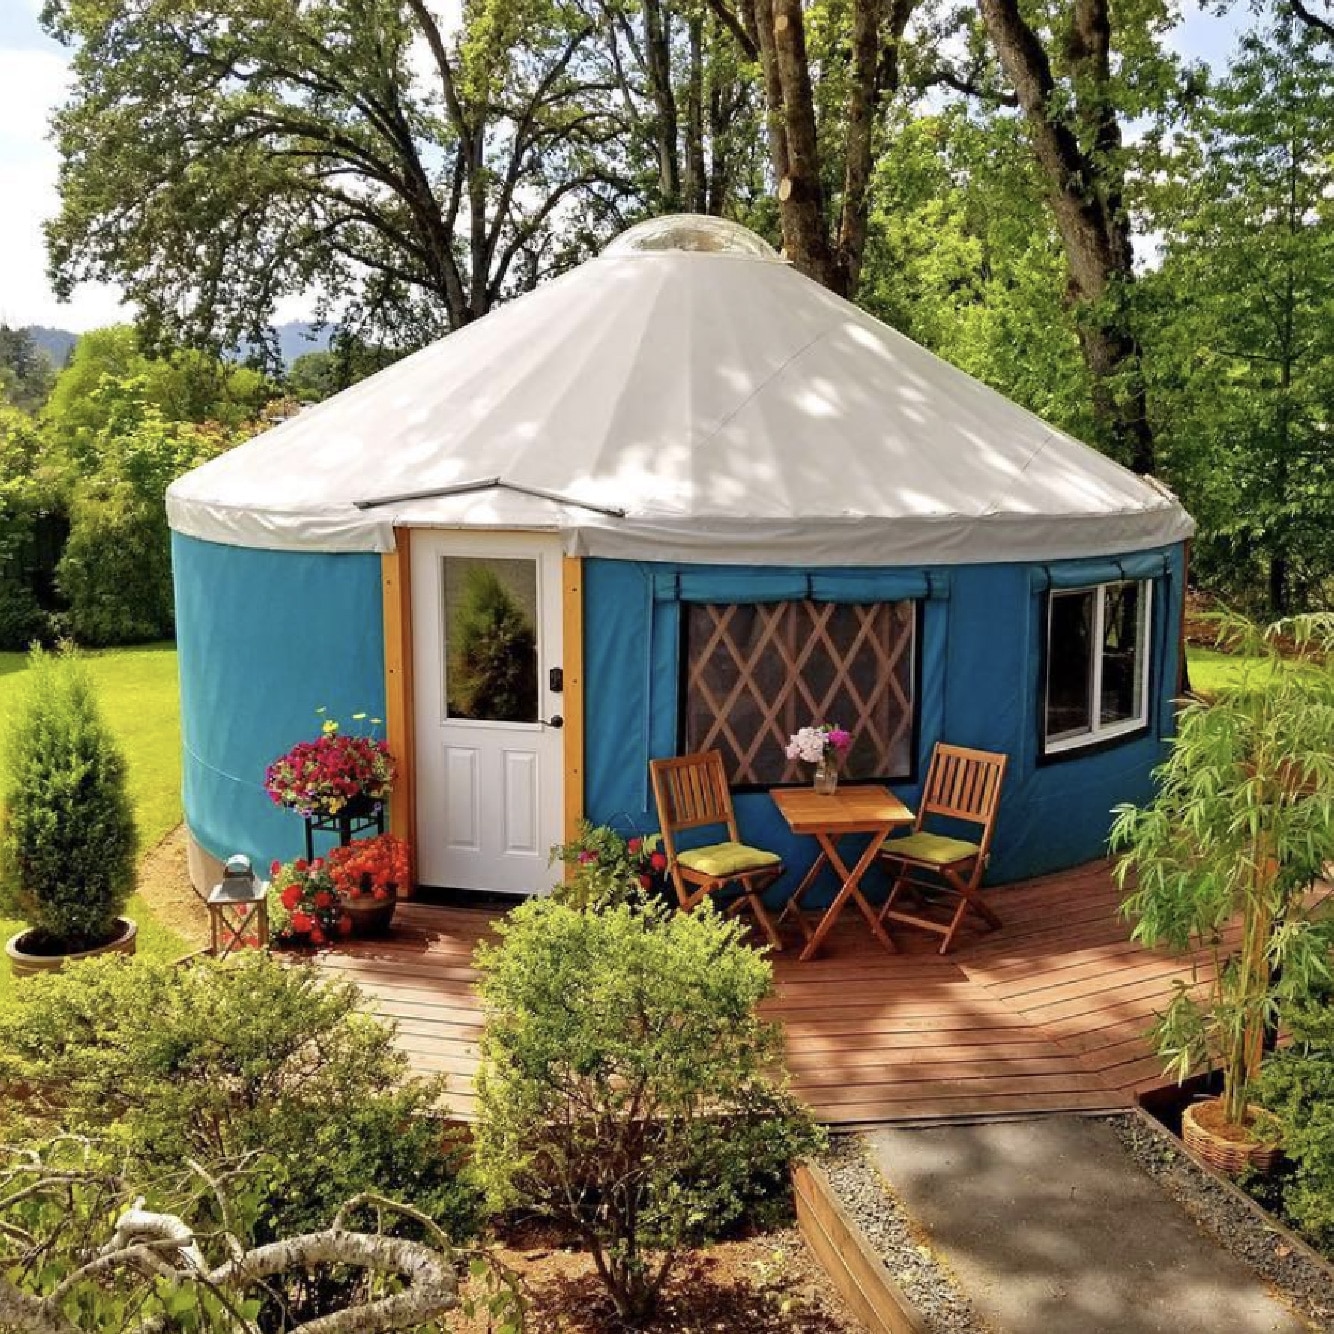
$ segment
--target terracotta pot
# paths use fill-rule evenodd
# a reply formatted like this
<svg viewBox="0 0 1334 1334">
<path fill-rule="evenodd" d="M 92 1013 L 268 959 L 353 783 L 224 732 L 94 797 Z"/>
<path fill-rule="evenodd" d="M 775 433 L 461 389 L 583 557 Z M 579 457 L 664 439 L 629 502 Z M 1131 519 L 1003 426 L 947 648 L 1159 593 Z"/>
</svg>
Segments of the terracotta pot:
<svg viewBox="0 0 1334 1334">
<path fill-rule="evenodd" d="M 392 891 L 388 899 L 377 899 L 368 895 L 340 895 L 341 907 L 352 923 L 352 935 L 359 938 L 381 936 L 388 932 L 396 909 L 397 893 Z"/>
<path fill-rule="evenodd" d="M 92 949 L 69 954 L 46 955 L 29 953 L 22 948 L 22 943 L 29 934 L 28 929 L 8 939 L 5 949 L 14 977 L 23 977 L 60 971 L 66 963 L 112 953 L 135 955 L 137 947 L 137 925 L 129 918 L 116 918 L 120 930 L 117 938 L 106 944 Z"/>
<path fill-rule="evenodd" d="M 1203 1107 L 1217 1106 L 1220 1100 L 1211 1099 L 1206 1102 L 1189 1104 L 1182 1113 L 1182 1137 L 1185 1144 L 1208 1165 L 1229 1176 L 1237 1176 L 1247 1169 L 1266 1174 L 1275 1170 L 1282 1156 L 1282 1147 L 1274 1143 L 1235 1140 L 1219 1134 L 1201 1123 L 1198 1114 Z M 1261 1109 L 1251 1104 L 1247 1112 L 1253 1116 L 1260 1115 Z"/>
</svg>

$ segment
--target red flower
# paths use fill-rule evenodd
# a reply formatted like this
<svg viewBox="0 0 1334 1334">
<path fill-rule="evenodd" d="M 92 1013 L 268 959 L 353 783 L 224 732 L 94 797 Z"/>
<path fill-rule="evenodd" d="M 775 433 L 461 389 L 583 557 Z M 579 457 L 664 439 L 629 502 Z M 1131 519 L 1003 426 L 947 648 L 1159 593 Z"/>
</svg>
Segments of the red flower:
<svg viewBox="0 0 1334 1334">
<path fill-rule="evenodd" d="M 587 849 L 580 852 L 579 857 L 580 864 L 586 865 L 598 862 L 598 856 L 596 852 Z"/>
<path fill-rule="evenodd" d="M 281 863 L 277 860 L 271 861 L 270 870 L 270 876 L 277 876 L 281 869 Z"/>
<path fill-rule="evenodd" d="M 653 882 L 652 877 L 645 874 L 638 877 L 639 884 L 642 889 L 647 891 L 652 888 Z"/>
<path fill-rule="evenodd" d="M 650 858 L 650 865 L 654 871 L 662 871 L 666 869 L 667 865 L 667 856 L 661 852 L 654 852 Z"/>
<path fill-rule="evenodd" d="M 335 901 L 334 897 L 329 891 L 321 890 L 314 895 L 313 903 L 316 909 L 327 909 L 332 906 Z"/>
<path fill-rule="evenodd" d="M 336 928 L 339 935 L 346 936 L 351 933 L 353 926 L 351 918 L 346 916 L 340 916 L 337 921 Z"/>
<path fill-rule="evenodd" d="M 297 859 L 293 864 L 293 870 L 299 874 L 305 874 L 311 867 L 306 859 Z"/>
<path fill-rule="evenodd" d="M 643 845 L 643 841 L 642 837 L 633 837 L 628 842 L 627 846 L 628 852 L 632 855 L 638 854 L 641 850 Z"/>
<path fill-rule="evenodd" d="M 387 888 L 378 886 L 371 892 L 374 899 L 383 901 L 388 899 L 390 895 Z"/>
<path fill-rule="evenodd" d="M 289 912 L 297 906 L 302 896 L 302 891 L 299 885 L 293 884 L 286 887 L 280 895 L 280 902 Z"/>
<path fill-rule="evenodd" d="M 322 946 L 326 943 L 326 938 L 322 930 L 317 926 L 310 931 L 310 938 L 313 945 Z"/>
<path fill-rule="evenodd" d="M 315 927 L 315 920 L 308 912 L 292 912 L 291 921 L 291 929 L 298 934 L 311 934 Z"/>
</svg>

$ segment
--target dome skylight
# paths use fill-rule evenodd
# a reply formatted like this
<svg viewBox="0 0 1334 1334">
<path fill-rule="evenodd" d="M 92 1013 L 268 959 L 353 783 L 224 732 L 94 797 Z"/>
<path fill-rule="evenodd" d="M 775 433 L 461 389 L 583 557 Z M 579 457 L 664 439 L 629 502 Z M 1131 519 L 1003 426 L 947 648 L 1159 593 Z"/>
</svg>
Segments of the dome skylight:
<svg viewBox="0 0 1334 1334">
<path fill-rule="evenodd" d="M 677 214 L 649 219 L 626 230 L 607 246 L 602 253 L 611 256 L 670 251 L 721 254 L 773 260 L 781 258 L 774 248 L 755 233 L 736 222 L 716 217 L 694 214 Z"/>
</svg>

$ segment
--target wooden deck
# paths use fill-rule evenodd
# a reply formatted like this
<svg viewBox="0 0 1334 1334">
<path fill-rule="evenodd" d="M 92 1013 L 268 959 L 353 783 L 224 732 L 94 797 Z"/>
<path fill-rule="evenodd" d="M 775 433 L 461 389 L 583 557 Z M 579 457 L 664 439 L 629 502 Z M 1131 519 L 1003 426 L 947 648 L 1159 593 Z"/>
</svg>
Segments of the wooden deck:
<svg viewBox="0 0 1334 1334">
<path fill-rule="evenodd" d="M 1134 945 L 1117 910 L 1119 898 L 1104 862 L 988 893 L 1006 925 L 997 933 L 967 927 L 949 957 L 935 955 L 936 938 L 904 927 L 893 932 L 901 952 L 891 956 L 873 941 L 854 908 L 843 914 L 821 957 L 802 965 L 794 951 L 775 956 L 776 993 L 765 1010 L 784 1025 L 793 1086 L 825 1123 L 838 1126 L 972 1118 L 1041 1112 L 1109 1110 L 1129 1106 L 1137 1092 L 1163 1084 L 1160 1065 L 1143 1034 L 1170 996 L 1176 979 L 1207 975 L 1208 959 L 1180 959 Z M 481 1011 L 473 986 L 472 951 L 495 917 L 482 910 L 402 904 L 392 939 L 320 955 L 320 965 L 363 986 L 377 1012 L 397 1021 L 400 1042 L 417 1070 L 449 1075 L 453 1111 L 469 1118 Z"/>
</svg>

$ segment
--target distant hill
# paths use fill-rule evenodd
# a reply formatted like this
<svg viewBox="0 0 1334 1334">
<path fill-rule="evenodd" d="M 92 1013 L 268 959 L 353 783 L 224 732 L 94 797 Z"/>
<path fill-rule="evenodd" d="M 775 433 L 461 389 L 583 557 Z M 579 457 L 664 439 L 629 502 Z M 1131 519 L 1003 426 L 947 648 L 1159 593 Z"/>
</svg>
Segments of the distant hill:
<svg viewBox="0 0 1334 1334">
<path fill-rule="evenodd" d="M 28 326 L 27 331 L 36 345 L 47 353 L 56 369 L 64 367 L 78 336 L 70 331 L 42 326 Z"/>
<path fill-rule="evenodd" d="M 328 327 L 318 327 L 308 322 L 292 321 L 275 326 L 280 354 L 286 367 L 290 367 L 296 358 L 308 352 L 325 350 L 329 347 L 330 331 Z M 79 336 L 75 332 L 42 326 L 28 326 L 27 330 L 38 347 L 46 351 L 57 368 L 62 368 Z"/>
<path fill-rule="evenodd" d="M 275 331 L 278 337 L 279 349 L 284 363 L 288 368 L 297 357 L 309 352 L 326 350 L 329 346 L 331 330 L 326 326 L 318 328 L 308 322 L 293 321 L 276 326 Z"/>
</svg>

